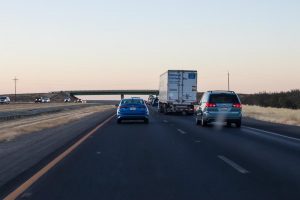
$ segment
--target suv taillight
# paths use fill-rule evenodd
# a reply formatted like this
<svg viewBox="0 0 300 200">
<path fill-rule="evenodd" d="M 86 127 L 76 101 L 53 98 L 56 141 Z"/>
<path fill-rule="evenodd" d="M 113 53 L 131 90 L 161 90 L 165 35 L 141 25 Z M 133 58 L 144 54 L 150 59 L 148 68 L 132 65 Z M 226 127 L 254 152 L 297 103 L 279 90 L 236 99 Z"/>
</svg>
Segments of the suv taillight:
<svg viewBox="0 0 300 200">
<path fill-rule="evenodd" d="M 232 107 L 236 108 L 240 108 L 241 110 L 242 106 L 240 103 L 236 103 L 232 105 L 234 106 Z"/>
<path fill-rule="evenodd" d="M 206 103 L 206 107 L 211 108 L 212 107 L 216 107 L 216 104 L 214 103 Z"/>
</svg>

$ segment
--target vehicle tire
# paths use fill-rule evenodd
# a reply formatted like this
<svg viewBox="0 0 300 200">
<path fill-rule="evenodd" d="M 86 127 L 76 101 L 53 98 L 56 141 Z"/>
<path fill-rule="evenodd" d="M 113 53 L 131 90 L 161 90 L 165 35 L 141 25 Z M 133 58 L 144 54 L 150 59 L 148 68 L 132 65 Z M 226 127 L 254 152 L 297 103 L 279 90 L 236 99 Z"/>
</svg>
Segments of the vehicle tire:
<svg viewBox="0 0 300 200">
<path fill-rule="evenodd" d="M 163 111 L 163 106 L 160 105 L 159 108 L 159 113 L 163 113 L 164 109 Z"/>
<path fill-rule="evenodd" d="M 168 115 L 167 106 L 165 104 L 163 108 L 163 113 L 166 115 Z"/>
<path fill-rule="evenodd" d="M 149 124 L 149 119 L 144 119 L 144 123 L 147 124 Z"/>
<path fill-rule="evenodd" d="M 201 119 L 201 125 L 202 127 L 206 127 L 208 125 L 207 121 L 203 119 L 203 116 Z"/>
<path fill-rule="evenodd" d="M 236 122 L 236 127 L 239 128 L 241 127 L 241 120 L 240 120 Z"/>
<path fill-rule="evenodd" d="M 231 127 L 232 123 L 231 122 L 227 122 L 226 125 L 227 127 Z"/>
<path fill-rule="evenodd" d="M 196 119 L 196 125 L 200 125 L 201 124 L 200 120 L 198 120 L 197 116 Z"/>
<path fill-rule="evenodd" d="M 117 121 L 118 124 L 121 124 L 122 122 L 121 118 L 120 120 L 119 118 Z"/>
</svg>

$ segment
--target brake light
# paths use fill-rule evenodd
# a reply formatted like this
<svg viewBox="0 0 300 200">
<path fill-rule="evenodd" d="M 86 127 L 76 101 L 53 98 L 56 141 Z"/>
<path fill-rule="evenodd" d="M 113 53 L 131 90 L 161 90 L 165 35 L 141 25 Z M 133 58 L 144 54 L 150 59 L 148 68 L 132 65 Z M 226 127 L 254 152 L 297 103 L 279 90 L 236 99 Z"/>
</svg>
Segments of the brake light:
<svg viewBox="0 0 300 200">
<path fill-rule="evenodd" d="M 206 107 L 210 108 L 211 107 L 216 107 L 216 104 L 214 103 L 206 103 Z"/>
<path fill-rule="evenodd" d="M 234 106 L 232 107 L 236 108 L 240 108 L 241 110 L 242 106 L 240 103 L 237 103 L 232 105 Z"/>
</svg>

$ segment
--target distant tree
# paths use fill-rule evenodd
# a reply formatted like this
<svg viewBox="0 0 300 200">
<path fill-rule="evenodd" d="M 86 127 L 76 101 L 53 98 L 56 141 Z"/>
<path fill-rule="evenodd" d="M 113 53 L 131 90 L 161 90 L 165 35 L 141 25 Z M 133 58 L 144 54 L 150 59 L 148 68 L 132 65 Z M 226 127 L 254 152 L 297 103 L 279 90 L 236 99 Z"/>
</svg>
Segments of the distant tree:
<svg viewBox="0 0 300 200">
<path fill-rule="evenodd" d="M 243 104 L 254 105 L 256 105 L 266 107 L 286 108 L 295 109 L 300 109 L 300 90 L 296 89 L 295 90 L 291 90 L 287 92 L 283 92 L 273 93 L 262 92 L 254 94 L 241 94 L 240 97 Z"/>
</svg>

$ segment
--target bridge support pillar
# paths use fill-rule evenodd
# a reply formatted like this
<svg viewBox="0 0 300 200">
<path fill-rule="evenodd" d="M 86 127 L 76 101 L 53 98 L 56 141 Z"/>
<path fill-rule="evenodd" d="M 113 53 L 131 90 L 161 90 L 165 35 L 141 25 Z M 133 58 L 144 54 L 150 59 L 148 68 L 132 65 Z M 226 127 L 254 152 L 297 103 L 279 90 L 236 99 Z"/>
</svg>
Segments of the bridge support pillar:
<svg viewBox="0 0 300 200">
<path fill-rule="evenodd" d="M 124 99 L 124 94 L 121 94 L 121 99 Z"/>
</svg>

